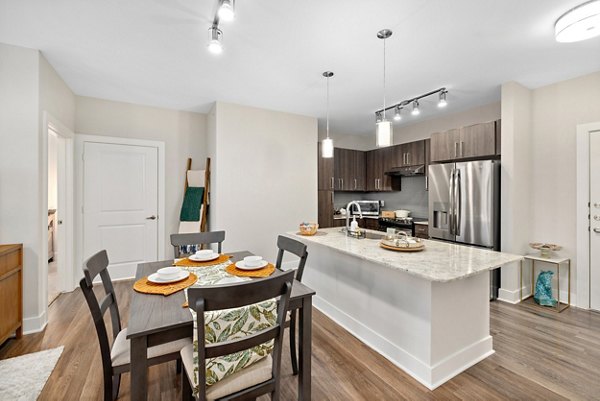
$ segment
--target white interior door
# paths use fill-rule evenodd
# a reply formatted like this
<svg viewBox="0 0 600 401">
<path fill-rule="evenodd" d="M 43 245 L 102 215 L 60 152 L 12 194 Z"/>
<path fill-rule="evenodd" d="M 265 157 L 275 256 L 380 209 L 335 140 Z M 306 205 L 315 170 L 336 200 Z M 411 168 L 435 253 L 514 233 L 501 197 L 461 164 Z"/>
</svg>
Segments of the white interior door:
<svg viewBox="0 0 600 401">
<path fill-rule="evenodd" d="M 590 308 L 600 311 L 600 132 L 590 132 L 590 205 L 590 285 Z"/>
<path fill-rule="evenodd" d="M 106 249 L 110 260 L 109 271 L 113 279 L 133 277 L 138 263 L 145 261 L 155 261 L 158 257 L 158 149 L 154 147 L 88 142 L 84 143 L 83 199 L 83 242 L 84 260 L 100 250 Z"/>
</svg>

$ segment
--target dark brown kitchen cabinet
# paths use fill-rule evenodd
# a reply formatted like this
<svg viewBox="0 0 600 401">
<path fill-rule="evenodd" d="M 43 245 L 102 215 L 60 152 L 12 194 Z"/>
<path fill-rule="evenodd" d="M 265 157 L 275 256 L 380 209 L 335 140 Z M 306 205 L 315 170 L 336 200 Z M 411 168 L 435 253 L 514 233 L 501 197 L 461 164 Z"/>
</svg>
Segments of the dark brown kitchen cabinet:
<svg viewBox="0 0 600 401">
<path fill-rule="evenodd" d="M 365 152 L 350 149 L 334 148 L 334 189 L 340 191 L 365 191 Z"/>
<path fill-rule="evenodd" d="M 319 141 L 318 146 L 318 190 L 334 190 L 334 158 L 323 158 L 321 151 L 321 144 Z"/>
<path fill-rule="evenodd" d="M 416 224 L 414 225 L 415 229 L 415 236 L 419 238 L 428 239 L 429 239 L 428 229 L 428 225 L 422 224 Z"/>
<path fill-rule="evenodd" d="M 431 161 L 447 161 L 465 159 L 481 158 L 495 156 L 497 153 L 496 145 L 497 137 L 496 130 L 501 121 L 491 121 L 493 122 L 482 123 L 450 130 L 443 132 L 431 134 Z"/>
<path fill-rule="evenodd" d="M 417 141 L 394 146 L 395 159 L 395 163 L 394 167 L 399 167 L 421 165 L 425 163 L 425 140 L 420 140 L 422 141 Z"/>
<path fill-rule="evenodd" d="M 334 192 L 330 190 L 318 190 L 318 223 L 320 228 L 326 228 L 333 227 L 334 225 L 333 217 L 334 213 Z"/>
<path fill-rule="evenodd" d="M 367 152 L 366 159 L 366 191 L 387 191 L 398 190 L 399 181 L 394 182 L 392 177 L 384 173 L 395 166 L 397 158 L 396 155 L 397 147 L 386 147 Z"/>
</svg>

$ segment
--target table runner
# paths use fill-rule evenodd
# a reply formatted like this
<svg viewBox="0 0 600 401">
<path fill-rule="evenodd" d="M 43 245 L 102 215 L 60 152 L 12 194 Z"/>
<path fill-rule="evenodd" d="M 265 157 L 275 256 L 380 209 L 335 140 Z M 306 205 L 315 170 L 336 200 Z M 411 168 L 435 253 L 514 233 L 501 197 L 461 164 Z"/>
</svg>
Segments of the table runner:
<svg viewBox="0 0 600 401">
<path fill-rule="evenodd" d="M 225 310 L 205 312 L 205 343 L 209 344 L 222 342 L 228 340 L 239 339 L 263 330 L 276 324 L 277 316 L 277 303 L 275 299 L 252 305 Z M 232 354 L 206 360 L 206 385 L 210 386 L 234 373 L 259 361 L 272 352 L 273 346 L 273 340 L 250 349 Z M 208 267 L 186 268 L 198 277 L 195 286 L 226 284 L 251 280 L 250 278 L 233 276 L 226 272 L 226 268 L 230 265 L 231 261 Z M 198 356 L 197 317 L 195 311 L 190 307 L 194 323 L 193 337 L 194 351 L 193 362 L 194 360 L 193 388 L 194 394 L 198 394 Z M 187 288 L 184 294 L 187 301 Z"/>
</svg>

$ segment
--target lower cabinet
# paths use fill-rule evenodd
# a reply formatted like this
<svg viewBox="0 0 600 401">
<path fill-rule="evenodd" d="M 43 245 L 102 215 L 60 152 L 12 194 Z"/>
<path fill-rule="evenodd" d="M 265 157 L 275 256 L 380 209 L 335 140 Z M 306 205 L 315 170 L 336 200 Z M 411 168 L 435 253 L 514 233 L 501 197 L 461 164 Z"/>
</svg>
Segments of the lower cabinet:
<svg viewBox="0 0 600 401">
<path fill-rule="evenodd" d="M 329 228 L 334 226 L 333 213 L 334 215 L 334 205 L 333 201 L 334 193 L 333 191 L 325 190 L 318 190 L 318 223 L 320 228 Z"/>
<path fill-rule="evenodd" d="M 428 230 L 428 225 L 420 224 L 415 224 L 415 235 L 416 237 L 425 239 L 429 239 Z"/>
</svg>

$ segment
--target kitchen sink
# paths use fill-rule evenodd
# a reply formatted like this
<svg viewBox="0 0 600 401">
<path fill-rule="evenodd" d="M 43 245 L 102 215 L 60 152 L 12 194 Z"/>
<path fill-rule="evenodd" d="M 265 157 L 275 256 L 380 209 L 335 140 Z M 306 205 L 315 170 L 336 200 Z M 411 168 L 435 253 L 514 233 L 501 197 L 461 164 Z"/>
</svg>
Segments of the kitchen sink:
<svg viewBox="0 0 600 401">
<path fill-rule="evenodd" d="M 365 238 L 368 239 L 380 240 L 384 238 L 386 234 L 384 233 L 371 232 L 367 231 L 366 234 Z"/>
</svg>

